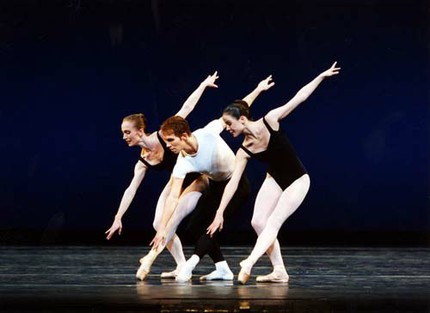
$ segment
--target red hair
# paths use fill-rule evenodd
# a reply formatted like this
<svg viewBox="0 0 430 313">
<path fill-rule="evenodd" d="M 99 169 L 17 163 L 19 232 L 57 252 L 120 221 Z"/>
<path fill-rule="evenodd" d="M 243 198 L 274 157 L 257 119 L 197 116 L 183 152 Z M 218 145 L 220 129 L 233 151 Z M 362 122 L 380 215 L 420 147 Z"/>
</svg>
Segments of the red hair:
<svg viewBox="0 0 430 313">
<path fill-rule="evenodd" d="M 172 116 L 164 121 L 160 128 L 161 132 L 165 134 L 169 134 L 173 133 L 175 136 L 179 137 L 183 134 L 185 133 L 189 135 L 191 135 L 191 133 L 188 122 L 183 118 L 179 116 Z"/>
</svg>

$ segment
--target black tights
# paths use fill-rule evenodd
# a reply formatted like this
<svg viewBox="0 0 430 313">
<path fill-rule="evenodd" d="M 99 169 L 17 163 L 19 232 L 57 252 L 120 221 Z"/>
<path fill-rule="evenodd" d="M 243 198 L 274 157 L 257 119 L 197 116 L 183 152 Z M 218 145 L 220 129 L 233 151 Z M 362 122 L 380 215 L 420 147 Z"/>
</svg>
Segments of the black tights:
<svg viewBox="0 0 430 313">
<path fill-rule="evenodd" d="M 196 242 L 194 253 L 202 259 L 207 253 L 215 263 L 225 260 L 220 248 L 220 234 L 218 230 L 212 237 L 206 234 L 207 229 L 212 222 L 214 218 L 223 194 L 224 189 L 228 181 L 221 182 L 217 182 L 210 180 L 208 189 L 200 198 L 192 215 L 187 229 L 189 234 L 191 234 L 193 241 Z M 226 209 L 224 213 L 224 221 L 228 220 L 244 205 L 250 194 L 250 188 L 248 180 L 244 174 L 239 183 L 237 190 Z"/>
<path fill-rule="evenodd" d="M 219 241 L 219 232 L 215 233 L 212 238 L 208 235 L 204 234 L 199 238 L 197 242 L 194 250 L 194 254 L 198 255 L 200 259 L 206 254 L 208 254 L 211 259 L 212 259 L 214 263 L 217 263 L 225 260 L 220 248 Z"/>
</svg>

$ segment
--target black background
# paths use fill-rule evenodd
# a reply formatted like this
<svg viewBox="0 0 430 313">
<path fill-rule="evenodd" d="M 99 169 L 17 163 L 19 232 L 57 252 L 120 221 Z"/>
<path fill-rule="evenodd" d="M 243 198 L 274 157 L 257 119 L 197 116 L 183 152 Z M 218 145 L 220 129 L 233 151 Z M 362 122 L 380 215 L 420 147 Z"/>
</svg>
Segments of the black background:
<svg viewBox="0 0 430 313">
<path fill-rule="evenodd" d="M 208 89 L 188 119 L 193 130 L 199 128 L 218 116 L 231 100 L 244 97 L 262 79 L 272 73 L 276 86 L 256 99 L 252 111 L 255 118 L 290 99 L 298 89 L 336 61 L 342 68 L 340 75 L 323 82 L 312 96 L 282 123 L 311 177 L 311 189 L 303 205 L 285 224 L 280 235 L 281 241 L 293 244 L 426 244 L 430 243 L 429 177 L 429 79 L 430 5 L 428 1 L 327 0 L 291 1 L 119 1 L 37 1 L 12 0 L 0 2 L 0 131 L 0 243 L 49 244 L 56 243 L 81 244 L 146 244 L 153 235 L 152 221 L 157 198 L 168 178 L 167 174 L 148 173 L 123 221 L 124 235 L 106 243 L 103 233 L 111 224 L 123 192 L 131 180 L 140 149 L 129 149 L 122 140 L 120 125 L 123 116 L 141 111 L 148 117 L 150 131 L 156 130 L 164 119 L 176 113 L 185 99 L 208 74 L 219 71 L 218 90 Z M 264 178 L 264 165 L 252 160 L 246 169 L 253 183 L 253 194 L 243 214 L 227 227 L 225 239 L 232 243 L 254 243 L 255 236 L 249 223 L 256 193 Z M 235 152 L 241 141 L 223 133 L 224 137 Z"/>
</svg>

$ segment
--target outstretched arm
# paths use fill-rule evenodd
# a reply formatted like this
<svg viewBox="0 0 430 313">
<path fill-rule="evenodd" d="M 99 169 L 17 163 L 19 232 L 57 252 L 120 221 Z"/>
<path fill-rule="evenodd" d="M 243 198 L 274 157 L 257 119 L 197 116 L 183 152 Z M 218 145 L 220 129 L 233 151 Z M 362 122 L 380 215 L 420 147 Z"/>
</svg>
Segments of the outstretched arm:
<svg viewBox="0 0 430 313">
<path fill-rule="evenodd" d="M 115 216 L 114 221 L 111 227 L 105 232 L 107 240 L 110 240 L 117 230 L 119 235 L 121 235 L 122 229 L 122 224 L 121 220 L 123 216 L 129 207 L 135 195 L 137 190 L 143 179 L 146 173 L 147 168 L 142 162 L 138 161 L 135 166 L 134 171 L 134 175 L 132 180 L 129 186 L 125 191 L 121 200 L 119 208 Z"/>
<path fill-rule="evenodd" d="M 262 80 L 252 92 L 242 99 L 243 100 L 247 103 L 249 107 L 252 105 L 252 104 L 262 91 L 265 91 L 271 88 L 275 84 L 272 80 L 272 75 L 269 75 L 266 79 Z"/>
<path fill-rule="evenodd" d="M 165 239 L 168 232 L 167 226 L 176 209 L 178 204 L 182 186 L 184 179 L 172 177 L 171 180 L 171 189 L 165 203 L 162 217 L 160 225 L 156 235 L 150 243 L 153 247 L 153 249 L 157 249 L 160 243 L 164 244 Z"/>
<path fill-rule="evenodd" d="M 261 92 L 270 89 L 275 84 L 272 80 L 272 75 L 269 75 L 267 78 L 259 82 L 257 86 L 252 92 L 241 100 L 245 101 L 247 104 L 250 108 L 254 101 Z M 221 127 L 222 127 L 218 133 L 225 129 L 226 125 L 223 120 L 221 116 L 217 121 L 219 121 L 216 123 L 220 123 Z"/>
<path fill-rule="evenodd" d="M 185 119 L 193 110 L 203 93 L 206 88 L 207 87 L 218 88 L 218 87 L 215 83 L 216 79 L 220 78 L 215 70 L 214 74 L 208 76 L 199 86 L 187 99 L 183 104 L 183 105 L 180 110 L 176 113 L 177 116 L 181 116 Z"/>
<path fill-rule="evenodd" d="M 327 70 L 318 75 L 315 79 L 300 89 L 294 97 L 284 105 L 275 109 L 271 110 L 266 116 L 266 120 L 272 125 L 274 125 L 291 113 L 297 106 L 305 101 L 314 91 L 325 78 L 333 76 L 338 74 L 340 70 L 340 67 L 336 67 L 337 62 L 333 62 L 335 63 Z"/>
<path fill-rule="evenodd" d="M 232 176 L 230 180 L 225 187 L 222 198 L 214 219 L 210 226 L 207 228 L 207 232 L 211 237 L 217 230 L 221 231 L 223 228 L 223 215 L 225 210 L 235 193 L 238 187 L 239 182 L 246 167 L 249 157 L 241 148 L 236 154 L 235 163 L 235 167 Z"/>
</svg>

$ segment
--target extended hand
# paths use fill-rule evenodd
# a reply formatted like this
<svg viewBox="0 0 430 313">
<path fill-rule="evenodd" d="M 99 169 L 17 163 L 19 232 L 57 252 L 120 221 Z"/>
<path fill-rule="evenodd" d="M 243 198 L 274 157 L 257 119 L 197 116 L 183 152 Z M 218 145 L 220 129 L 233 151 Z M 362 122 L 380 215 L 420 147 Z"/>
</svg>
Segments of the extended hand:
<svg viewBox="0 0 430 313">
<path fill-rule="evenodd" d="M 217 73 L 217 71 L 215 71 L 213 75 L 209 75 L 202 83 L 203 85 L 207 87 L 218 88 L 218 87 L 215 83 L 216 79 L 220 78 L 219 77 Z"/>
<path fill-rule="evenodd" d="M 223 228 L 223 221 L 224 223 L 223 215 L 217 213 L 212 223 L 207 229 L 207 234 L 209 234 L 211 238 L 215 232 L 219 229 L 220 232 Z"/>
<path fill-rule="evenodd" d="M 106 235 L 107 233 L 106 239 L 109 241 L 118 229 L 118 234 L 121 235 L 122 229 L 122 224 L 121 220 L 117 220 L 115 219 L 112 225 L 105 233 Z"/>
<path fill-rule="evenodd" d="M 340 67 L 336 67 L 337 61 L 331 66 L 331 68 L 321 73 L 320 76 L 324 77 L 330 77 L 339 74 L 340 69 L 341 69 Z"/>
<path fill-rule="evenodd" d="M 269 75 L 266 79 L 262 80 L 258 85 L 258 88 L 263 91 L 265 91 L 271 88 L 275 84 L 272 80 L 272 75 Z"/>
<path fill-rule="evenodd" d="M 163 232 L 157 232 L 156 236 L 153 238 L 150 244 L 150 247 L 151 245 L 153 249 L 158 250 L 159 245 L 165 245 L 166 238 L 166 234 L 163 230 Z"/>
</svg>

